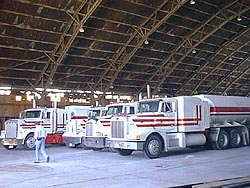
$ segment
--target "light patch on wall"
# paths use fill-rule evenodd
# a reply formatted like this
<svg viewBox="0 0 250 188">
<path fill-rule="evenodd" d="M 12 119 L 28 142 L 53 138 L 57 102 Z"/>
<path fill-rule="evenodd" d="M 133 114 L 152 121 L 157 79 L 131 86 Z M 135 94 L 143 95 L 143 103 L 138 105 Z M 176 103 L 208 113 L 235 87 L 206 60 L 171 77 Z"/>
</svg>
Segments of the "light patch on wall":
<svg viewBox="0 0 250 188">
<path fill-rule="evenodd" d="M 15 98 L 16 100 L 17 101 L 22 101 L 22 96 L 18 95 L 17 94 Z"/>
</svg>

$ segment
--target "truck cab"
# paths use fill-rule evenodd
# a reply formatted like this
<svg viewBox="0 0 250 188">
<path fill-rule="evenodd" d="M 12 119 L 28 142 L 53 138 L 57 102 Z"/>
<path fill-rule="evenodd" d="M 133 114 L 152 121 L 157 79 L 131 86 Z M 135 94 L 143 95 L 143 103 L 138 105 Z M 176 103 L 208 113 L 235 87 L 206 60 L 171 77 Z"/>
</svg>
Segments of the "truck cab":
<svg viewBox="0 0 250 188">
<path fill-rule="evenodd" d="M 92 107 L 90 111 L 89 110 L 88 119 L 93 119 L 97 118 L 97 119 L 101 117 L 106 116 L 107 112 L 107 107 Z"/>
<path fill-rule="evenodd" d="M 89 106 L 67 106 L 65 108 L 67 112 L 67 116 L 69 116 L 70 117 L 66 124 L 64 132 L 62 136 L 63 144 L 64 142 L 66 146 L 71 147 L 75 147 L 81 144 L 82 142 L 82 138 L 85 133 L 85 130 L 86 122 L 88 119 L 91 112 L 91 107 Z"/>
<path fill-rule="evenodd" d="M 20 119 L 10 119 L 5 122 L 5 133 L 4 137 L 2 141 L 3 145 L 6 149 L 13 149 L 20 145 L 24 145 L 28 149 L 34 149 L 35 147 L 34 131 L 37 125 L 39 124 L 45 127 L 46 131 L 48 135 L 46 139 L 46 143 L 54 143 L 61 142 L 60 136 L 64 128 L 66 121 L 66 113 L 64 109 L 52 108 L 36 108 L 34 109 L 28 109 L 22 112 Z"/>
<path fill-rule="evenodd" d="M 111 104 L 107 105 L 107 111 L 106 115 L 101 117 L 98 119 L 89 119 L 87 123 L 86 124 L 86 133 L 84 137 L 83 138 L 83 143 L 85 146 L 94 150 L 101 150 L 108 147 L 107 146 L 106 141 L 107 139 L 110 135 L 110 121 L 114 114 L 121 116 L 130 116 L 135 114 L 137 110 L 137 103 L 114 103 L 116 104 Z"/>
</svg>

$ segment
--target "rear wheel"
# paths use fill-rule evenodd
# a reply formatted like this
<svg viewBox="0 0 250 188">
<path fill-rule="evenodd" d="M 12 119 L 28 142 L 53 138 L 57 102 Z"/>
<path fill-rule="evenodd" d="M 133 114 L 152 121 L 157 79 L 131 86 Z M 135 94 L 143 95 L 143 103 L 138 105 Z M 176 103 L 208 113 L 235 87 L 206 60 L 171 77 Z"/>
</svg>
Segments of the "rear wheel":
<svg viewBox="0 0 250 188">
<path fill-rule="evenodd" d="M 116 150 L 118 153 L 119 154 L 122 156 L 128 156 L 132 154 L 133 150 L 127 149 L 116 149 Z"/>
<path fill-rule="evenodd" d="M 35 141 L 36 143 L 35 137 L 34 139 L 34 134 L 29 134 L 25 139 L 24 146 L 25 144 L 26 149 L 30 150 L 34 150 L 36 146 Z"/>
<path fill-rule="evenodd" d="M 158 137 L 160 136 L 153 135 L 151 136 L 146 140 L 143 151 L 144 151 L 144 155 L 150 159 L 158 158 L 161 154 L 162 150 L 162 142 L 160 138 Z"/>
<path fill-rule="evenodd" d="M 14 145 L 3 145 L 5 149 L 12 150 L 16 148 L 18 146 Z"/>
<path fill-rule="evenodd" d="M 220 130 L 220 133 L 219 133 L 217 141 L 213 143 L 212 147 L 213 149 L 222 150 L 227 149 L 229 147 L 230 141 L 228 133 L 224 130 Z"/>
<path fill-rule="evenodd" d="M 240 133 L 241 132 L 236 129 L 234 129 L 230 131 L 230 144 L 232 148 L 234 148 L 241 147 L 242 145 L 242 137 Z"/>
</svg>

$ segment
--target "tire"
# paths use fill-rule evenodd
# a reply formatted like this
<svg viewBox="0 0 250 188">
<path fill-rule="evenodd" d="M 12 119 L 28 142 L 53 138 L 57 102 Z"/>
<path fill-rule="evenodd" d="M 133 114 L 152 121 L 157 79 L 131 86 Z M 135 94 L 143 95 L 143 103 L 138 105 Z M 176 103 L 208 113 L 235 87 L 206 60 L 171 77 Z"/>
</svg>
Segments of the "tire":
<svg viewBox="0 0 250 188">
<path fill-rule="evenodd" d="M 4 148 L 8 150 L 12 150 L 16 148 L 18 146 L 14 145 L 3 145 Z"/>
<path fill-rule="evenodd" d="M 240 131 L 239 131 L 236 129 L 232 129 L 230 132 L 230 146 L 233 148 L 241 147 L 243 145 L 242 142 L 242 137 Z"/>
<path fill-rule="evenodd" d="M 113 148 L 110 147 L 109 150 L 113 153 L 117 153 L 117 149 Z"/>
<path fill-rule="evenodd" d="M 68 145 L 69 148 L 76 148 L 78 146 L 76 145 L 70 146 Z"/>
<path fill-rule="evenodd" d="M 92 149 L 84 144 L 84 139 L 82 137 L 81 141 L 81 145 L 80 143 L 82 149 L 87 150 L 88 150 Z"/>
<path fill-rule="evenodd" d="M 158 137 L 160 136 L 153 135 L 149 137 L 146 141 L 144 145 L 143 151 L 145 156 L 150 159 L 154 159 L 159 157 L 161 154 L 163 146 L 162 148 L 162 142 L 160 138 Z"/>
<path fill-rule="evenodd" d="M 104 149 L 102 148 L 90 148 L 94 151 L 102 151 Z"/>
<path fill-rule="evenodd" d="M 90 150 L 91 148 L 86 146 L 83 144 L 81 145 L 82 149 L 86 150 Z"/>
<path fill-rule="evenodd" d="M 122 156 L 128 156 L 132 154 L 133 150 L 127 149 L 116 149 L 117 153 Z"/>
<path fill-rule="evenodd" d="M 36 141 L 34 137 L 34 134 L 29 134 L 25 139 L 24 144 L 27 150 L 35 150 L 36 146 L 36 142 L 35 144 Z"/>
<path fill-rule="evenodd" d="M 229 148 L 230 142 L 229 134 L 224 130 L 220 130 L 220 132 L 218 136 L 218 140 L 217 141 L 213 143 L 212 147 L 213 149 L 222 150 Z"/>
</svg>

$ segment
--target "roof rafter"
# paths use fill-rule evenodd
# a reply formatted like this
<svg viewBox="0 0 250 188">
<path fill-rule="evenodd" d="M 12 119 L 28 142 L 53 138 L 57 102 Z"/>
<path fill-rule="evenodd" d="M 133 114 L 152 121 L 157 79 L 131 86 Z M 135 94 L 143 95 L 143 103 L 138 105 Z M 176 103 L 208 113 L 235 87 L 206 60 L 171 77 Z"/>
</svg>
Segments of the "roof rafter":
<svg viewBox="0 0 250 188">
<path fill-rule="evenodd" d="M 218 49 L 212 56 L 208 58 L 207 62 L 197 69 L 194 74 L 193 74 L 187 79 L 185 83 L 183 83 L 182 87 L 180 87 L 176 93 L 177 94 L 183 90 L 186 84 L 187 84 L 193 80 L 204 68 L 206 68 L 210 61 L 214 61 L 215 57 L 222 52 L 225 48 L 245 34 L 250 30 L 250 28 L 246 28 L 239 33 L 234 36 L 233 37 L 231 40 L 229 40 L 226 42 L 219 48 Z M 226 59 L 228 59 L 228 57 L 226 57 L 221 61 L 224 62 L 225 62 Z M 227 55 L 230 56 L 234 53 L 234 51 L 230 54 Z M 220 63 L 221 62 L 218 62 L 218 66 Z M 195 92 L 194 89 L 193 92 Z M 209 92 L 211 91 L 210 89 Z M 204 82 L 204 79 L 203 80 Z M 201 85 L 201 82 L 200 83 Z"/>
<path fill-rule="evenodd" d="M 79 32 L 79 25 L 75 26 L 74 23 L 76 21 L 72 20 L 68 25 L 65 31 L 62 35 L 60 40 L 58 44 L 52 53 L 52 58 L 56 58 L 55 57 L 54 55 L 59 53 L 60 54 L 58 58 L 56 59 L 54 64 L 52 63 L 50 59 L 47 64 L 44 68 L 42 72 L 38 78 L 35 84 L 36 88 L 37 87 L 46 71 L 51 67 L 50 73 L 46 83 L 45 83 L 44 87 L 47 88 L 49 84 L 53 81 L 53 78 L 59 65 L 62 61 L 65 55 L 71 46 L 74 40 L 77 36 Z M 95 0 L 93 4 L 92 3 L 87 3 L 87 1 L 83 1 L 76 11 L 76 13 L 78 13 L 82 10 L 84 6 L 89 6 L 87 9 L 87 11 L 83 18 L 77 23 L 83 25 L 89 18 L 92 14 L 97 8 L 102 1 L 103 0 Z M 73 32 L 70 38 L 69 38 L 67 42 L 65 40 L 64 42 L 64 38 L 72 29 L 73 31 L 71 32 Z"/>
<path fill-rule="evenodd" d="M 248 66 L 248 68 L 244 71 L 239 76 L 235 78 L 235 80 L 228 84 L 222 92 L 222 94 L 224 94 L 225 95 L 227 91 L 228 91 L 230 87 L 240 79 L 248 72 L 250 71 L 250 66 Z M 247 59 L 243 60 L 240 64 L 244 64 L 245 62 L 249 62 L 250 60 L 250 55 L 249 53 Z"/>
<path fill-rule="evenodd" d="M 209 22 L 210 22 L 220 14 L 221 14 L 222 10 L 218 10 L 220 11 L 215 12 L 212 17 L 211 17 L 205 22 L 191 33 L 181 42 L 179 43 L 173 51 L 171 55 L 165 60 L 163 62 L 158 71 L 154 72 L 156 73 L 150 77 L 147 82 L 144 83 L 139 90 L 139 92 L 138 94 L 152 81 L 154 77 L 158 75 L 159 79 L 159 82 L 155 88 L 152 93 L 156 93 L 157 89 L 158 91 L 161 85 L 165 80 L 168 77 L 181 61 L 176 62 L 174 66 L 169 70 L 167 74 L 163 75 L 164 71 L 163 71 L 169 62 L 170 61 L 174 60 L 174 55 L 185 45 L 189 43 L 190 43 L 190 38 L 197 33 L 201 31 L 203 31 L 204 27 L 206 27 Z M 192 50 L 192 49 L 187 52 L 186 51 L 186 55 L 183 55 L 182 59 L 184 59 Z M 232 5 L 235 1 L 229 3 L 228 6 Z"/>
<path fill-rule="evenodd" d="M 219 25 L 218 28 L 219 28 L 221 27 L 229 21 L 236 18 L 238 15 L 234 15 L 230 17 Z M 192 92 L 192 94 L 194 93 L 204 80 L 210 76 L 210 73 L 206 75 L 202 80 L 202 81 L 199 82 L 195 87 Z M 249 10 L 250 8 L 248 7 L 242 10 L 241 11 L 239 14 L 241 14 Z M 218 64 L 215 68 L 220 66 L 220 64 L 224 62 L 227 58 L 226 56 L 222 61 L 222 62 Z M 242 47 L 240 46 L 236 49 L 234 50 L 236 51 Z M 229 56 L 234 53 L 233 51 Z"/>
<path fill-rule="evenodd" d="M 185 3 L 188 1 L 184 0 L 176 4 L 174 1 L 171 1 L 172 5 L 171 10 L 169 10 L 169 13 L 164 16 L 159 22 L 152 26 L 152 28 L 144 33 L 143 35 L 136 30 L 135 31 L 132 35 L 128 41 L 119 52 L 113 59 L 113 62 L 117 62 L 118 59 L 124 55 L 125 55 L 120 65 L 117 65 L 117 69 L 114 73 L 112 78 L 109 82 L 104 92 L 106 92 L 109 90 L 110 86 L 112 86 L 117 77 L 120 72 L 129 61 L 135 54 L 142 44 L 146 41 L 149 36 L 153 33 L 169 18 Z M 145 24 L 150 20 L 154 18 L 158 11 L 162 9 L 168 2 L 169 1 L 163 1 L 163 3 L 149 16 L 148 17 L 138 28 L 140 29 L 144 28 Z M 132 42 L 134 38 L 141 38 L 138 42 L 137 44 L 129 54 L 126 54 L 126 49 L 128 45 Z M 105 77 L 114 65 L 110 65 L 108 69 L 104 72 L 103 77 Z M 98 84 L 102 81 L 100 79 L 94 87 L 94 89 L 97 89 Z"/>
<path fill-rule="evenodd" d="M 165 80 L 174 70 L 186 57 L 189 54 L 198 46 L 217 31 L 225 25 L 229 21 L 237 17 L 237 15 L 233 15 L 223 21 L 215 28 L 207 34 L 201 34 L 200 39 L 199 41 L 193 44 L 192 43 L 192 48 L 189 48 L 185 54 L 172 66 L 170 70 L 168 70 L 167 74 L 163 74 L 158 78 L 159 82 L 154 89 L 152 93 L 156 93 L 161 85 Z M 207 21 L 201 26 L 192 33 L 187 39 L 190 40 L 191 36 L 193 35 L 204 28 L 207 24 L 224 11 L 224 9 L 221 9 L 216 13 Z M 224 6 L 224 8 L 227 7 L 231 6 L 232 4 L 236 2 L 236 0 L 235 0 Z M 176 48 L 178 51 L 186 42 L 185 40 L 184 42 Z M 241 9 L 240 13 L 243 13 L 250 9 L 248 8 L 246 8 L 242 10 Z M 167 59 L 166 63 L 163 63 L 163 65 L 168 64 L 167 63 L 168 61 Z M 161 66 L 163 67 L 165 66 Z"/>
</svg>

